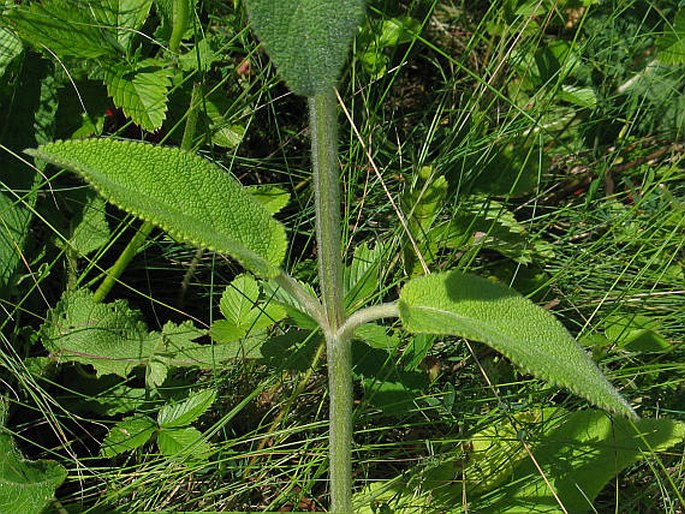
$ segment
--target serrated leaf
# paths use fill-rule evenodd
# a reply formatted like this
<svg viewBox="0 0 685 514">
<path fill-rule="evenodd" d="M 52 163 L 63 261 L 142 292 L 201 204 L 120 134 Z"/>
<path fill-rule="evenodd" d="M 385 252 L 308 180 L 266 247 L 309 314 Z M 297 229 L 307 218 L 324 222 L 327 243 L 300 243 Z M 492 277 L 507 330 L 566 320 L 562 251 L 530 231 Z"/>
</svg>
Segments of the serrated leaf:
<svg viewBox="0 0 685 514">
<path fill-rule="evenodd" d="M 333 2 L 318 0 L 247 0 L 247 8 L 253 29 L 265 46 L 270 57 L 290 88 L 297 94 L 305 96 L 314 96 L 327 90 L 335 85 L 348 53 L 350 44 L 360 25 L 364 12 L 364 0 L 340 0 Z"/>
<path fill-rule="evenodd" d="M 134 367 L 141 365 L 153 350 L 155 342 L 150 340 L 145 326 L 140 319 L 140 313 L 129 308 L 122 299 L 109 304 L 98 304 L 93 301 L 92 294 L 87 289 L 65 292 L 59 303 L 49 314 L 40 331 L 43 346 L 50 351 L 51 357 L 58 362 L 76 362 L 92 365 L 95 369 L 98 376 L 113 374 L 125 378 Z"/>
<path fill-rule="evenodd" d="M 220 344 L 234 342 L 246 336 L 259 338 L 263 330 L 284 318 L 286 314 L 284 309 L 275 303 L 258 305 L 260 289 L 256 280 L 251 275 L 241 274 L 234 279 L 225 289 L 220 302 L 220 310 L 226 319 L 214 322 L 210 330 L 213 339 Z"/>
<path fill-rule="evenodd" d="M 186 428 L 169 428 L 161 429 L 157 439 L 157 443 L 160 451 L 165 457 L 176 460 L 177 459 L 187 462 L 191 462 L 207 460 L 213 452 L 212 446 L 200 431 L 192 427 Z"/>
<path fill-rule="evenodd" d="M 135 449 L 145 444 L 153 435 L 157 429 L 157 425 L 154 420 L 144 415 L 139 415 L 123 419 L 112 427 L 103 442 L 101 447 L 100 456 L 106 458 L 110 458 L 127 451 Z"/>
<path fill-rule="evenodd" d="M 409 281 L 402 289 L 399 302 L 400 318 L 407 331 L 418 333 L 450 334 L 482 342 L 500 352 L 521 368 L 554 384 L 567 388 L 576 394 L 609 411 L 633 418 L 635 413 L 627 402 L 611 385 L 590 358 L 556 319 L 546 311 L 507 287 L 482 278 L 456 271 L 425 276 Z"/>
<path fill-rule="evenodd" d="M 224 317 L 229 321 L 238 326 L 241 325 L 246 316 L 252 309 L 258 300 L 260 291 L 256 280 L 250 276 L 245 274 L 241 274 L 235 278 L 225 290 L 220 301 L 220 309 Z"/>
<path fill-rule="evenodd" d="M 0 78 L 4 74 L 7 67 L 11 62 L 15 58 L 21 53 L 23 46 L 21 42 L 11 31 L 4 27 L 0 27 Z"/>
<path fill-rule="evenodd" d="M 109 226 L 106 218 L 105 211 L 106 204 L 103 198 L 88 190 L 91 193 L 84 198 L 86 202 L 81 211 L 80 215 L 80 219 L 75 227 L 67 244 L 70 248 L 78 254 L 84 256 L 104 246 L 109 240 L 110 235 Z M 58 239 L 58 246 L 63 247 L 64 243 Z"/>
<path fill-rule="evenodd" d="M 270 217 L 267 211 L 242 188 L 238 182 L 214 165 L 190 152 L 177 149 L 133 142 L 105 139 L 56 142 L 44 145 L 28 153 L 81 174 L 89 182 L 108 200 L 121 208 L 161 227 L 180 239 L 233 256 L 247 268 L 258 274 L 270 277 L 275 276 L 284 257 L 286 247 L 285 232 L 282 226 Z"/>
<path fill-rule="evenodd" d="M 113 27 L 116 31 L 117 39 L 120 45 L 124 48 L 128 48 L 134 35 L 143 25 L 149 13 L 152 4 L 152 0 L 102 0 L 99 2 L 90 2 L 89 5 L 90 10 L 98 22 Z"/>
<path fill-rule="evenodd" d="M 116 106 L 121 108 L 132 121 L 149 131 L 155 131 L 161 127 L 166 116 L 167 108 L 167 98 L 171 82 L 172 70 L 161 61 L 154 59 L 146 59 L 133 65 L 113 64 L 106 66 L 105 79 L 108 93 L 112 98 Z"/>
<path fill-rule="evenodd" d="M 54 496 L 56 490 L 64 481 L 67 475 L 66 469 L 57 462 L 50 460 L 31 461 L 24 459 L 16 448 L 10 435 L 0 430 L 0 513 L 41 514 Z"/>
<path fill-rule="evenodd" d="M 658 57 L 659 61 L 668 65 L 679 66 L 685 63 L 685 9 L 680 9 L 673 23 L 665 25 L 665 32 L 657 38 L 656 43 L 659 50 Z"/>
<path fill-rule="evenodd" d="M 94 59 L 106 56 L 113 57 L 123 53 L 123 48 L 118 44 L 114 35 L 114 27 L 109 27 L 98 21 L 93 15 L 88 2 L 64 0 L 48 0 L 40 2 L 32 2 L 27 6 L 17 6 L 4 15 L 8 23 L 20 36 L 41 51 L 47 48 L 53 54 L 61 58 L 74 57 L 85 59 Z"/>
<path fill-rule="evenodd" d="M 207 389 L 190 395 L 187 399 L 182 402 L 163 406 L 160 410 L 157 417 L 157 421 L 160 427 L 165 428 L 185 427 L 200 417 L 212 404 L 216 398 L 216 391 L 212 389 Z"/>
<path fill-rule="evenodd" d="M 269 299 L 274 301 L 281 305 L 286 311 L 287 315 L 294 324 L 301 328 L 309 330 L 316 330 L 319 328 L 318 323 L 311 318 L 307 313 L 307 309 L 301 305 L 299 301 L 288 293 L 276 283 L 272 281 L 268 281 L 264 283 L 265 292 Z M 314 298 L 318 296 L 311 285 L 303 282 L 297 281 L 302 288 Z"/>
</svg>

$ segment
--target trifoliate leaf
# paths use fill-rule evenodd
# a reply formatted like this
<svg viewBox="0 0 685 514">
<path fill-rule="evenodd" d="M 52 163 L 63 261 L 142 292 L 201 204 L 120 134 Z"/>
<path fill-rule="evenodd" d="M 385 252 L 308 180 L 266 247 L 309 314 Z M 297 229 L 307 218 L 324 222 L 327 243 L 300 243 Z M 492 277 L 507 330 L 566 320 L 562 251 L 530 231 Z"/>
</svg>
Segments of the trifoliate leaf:
<svg viewBox="0 0 685 514">
<path fill-rule="evenodd" d="M 108 200 L 121 208 L 161 227 L 180 239 L 233 256 L 247 268 L 258 274 L 269 277 L 275 276 L 284 257 L 286 246 L 285 232 L 281 224 L 272 219 L 264 207 L 247 193 L 236 180 L 210 162 L 183 150 L 140 143 L 107 139 L 98 139 L 49 143 L 28 153 L 81 174 L 88 181 Z"/>
<path fill-rule="evenodd" d="M 409 281 L 402 289 L 399 302 L 400 318 L 407 331 L 418 333 L 450 334 L 482 342 L 500 352 L 521 368 L 554 384 L 567 388 L 576 394 L 607 410 L 632 418 L 637 417 L 629 404 L 611 385 L 590 358 L 556 319 L 546 311 L 507 287 L 482 278 L 456 271 L 425 276 Z"/>
<path fill-rule="evenodd" d="M 360 25 L 364 11 L 364 0 L 339 0 L 335 1 L 315 0 L 247 0 L 247 7 L 253 29 L 265 46 L 270 57 L 290 88 L 297 94 L 305 96 L 313 96 L 327 90 L 335 85 L 347 55 L 350 44 Z"/>
</svg>

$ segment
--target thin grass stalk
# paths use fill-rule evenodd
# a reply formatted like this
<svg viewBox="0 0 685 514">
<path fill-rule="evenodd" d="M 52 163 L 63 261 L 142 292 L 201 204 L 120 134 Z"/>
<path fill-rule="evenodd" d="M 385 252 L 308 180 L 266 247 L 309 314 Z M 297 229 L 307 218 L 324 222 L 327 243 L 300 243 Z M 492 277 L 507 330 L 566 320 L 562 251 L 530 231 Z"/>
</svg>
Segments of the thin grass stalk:
<svg viewBox="0 0 685 514">
<path fill-rule="evenodd" d="M 338 330 L 345 318 L 342 288 L 342 277 L 340 193 L 340 174 L 337 149 L 337 104 L 334 89 L 325 92 L 309 99 L 310 118 L 315 196 L 316 226 L 320 287 L 327 326 L 322 327 L 325 336 L 328 363 L 330 412 L 329 419 L 329 477 L 331 501 L 330 511 L 334 513 L 352 513 L 352 474 L 351 470 L 352 422 L 351 338 Z"/>
</svg>

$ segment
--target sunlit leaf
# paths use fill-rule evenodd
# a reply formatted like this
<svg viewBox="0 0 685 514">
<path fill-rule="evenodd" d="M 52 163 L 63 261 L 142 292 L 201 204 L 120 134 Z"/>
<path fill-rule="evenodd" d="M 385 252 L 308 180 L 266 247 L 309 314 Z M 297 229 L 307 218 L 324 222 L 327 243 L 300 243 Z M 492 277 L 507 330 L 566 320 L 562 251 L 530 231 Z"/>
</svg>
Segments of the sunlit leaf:
<svg viewBox="0 0 685 514">
<path fill-rule="evenodd" d="M 419 277 L 407 283 L 401 291 L 399 304 L 400 316 L 404 326 L 409 332 L 420 333 L 449 334 L 482 342 L 500 352 L 521 368 L 554 384 L 567 388 L 578 395 L 607 410 L 630 417 L 635 417 L 632 408 L 611 385 L 590 358 L 556 319 L 546 311 L 505 286 L 482 278 L 456 271 Z"/>
</svg>

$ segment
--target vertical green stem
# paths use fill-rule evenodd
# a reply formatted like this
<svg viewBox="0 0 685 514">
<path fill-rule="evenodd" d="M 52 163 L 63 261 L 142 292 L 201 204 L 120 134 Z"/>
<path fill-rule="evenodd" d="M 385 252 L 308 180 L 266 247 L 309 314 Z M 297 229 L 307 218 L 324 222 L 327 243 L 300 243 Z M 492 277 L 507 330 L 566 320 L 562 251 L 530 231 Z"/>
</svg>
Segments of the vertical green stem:
<svg viewBox="0 0 685 514">
<path fill-rule="evenodd" d="M 329 435 L 331 513 L 352 513 L 352 475 L 351 471 L 352 421 L 351 338 L 338 330 L 345 318 L 342 289 L 342 272 L 340 206 L 340 176 L 337 148 L 337 105 L 333 89 L 309 99 L 315 195 L 316 225 L 320 287 L 327 324 L 324 328 L 326 343 L 329 379 L 330 412 Z"/>
<path fill-rule="evenodd" d="M 337 106 L 334 91 L 330 90 L 309 99 L 310 121 L 315 193 L 316 227 L 320 285 L 323 304 L 331 332 L 335 332 L 342 322 L 344 316 L 343 312 L 340 213 L 340 175 L 337 150 Z"/>
</svg>

